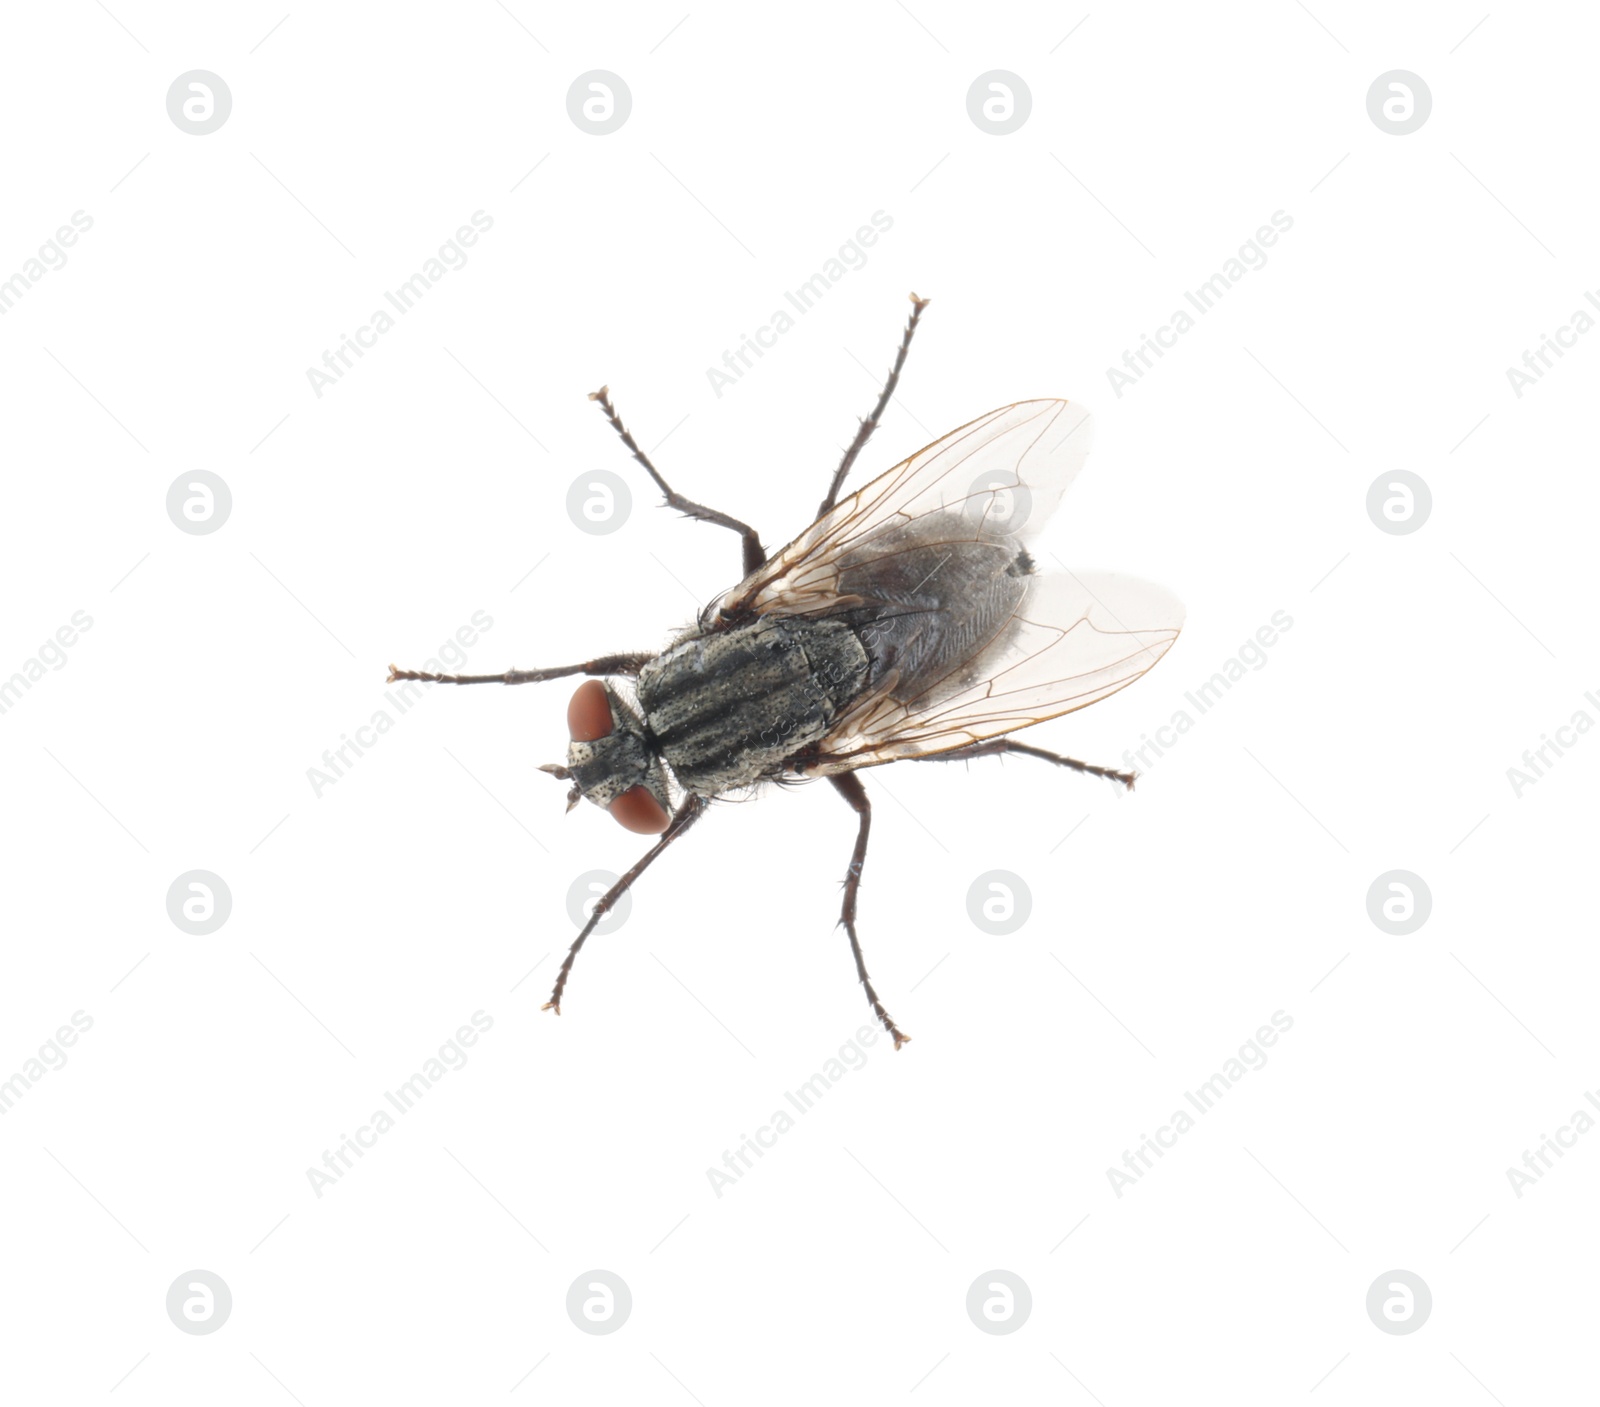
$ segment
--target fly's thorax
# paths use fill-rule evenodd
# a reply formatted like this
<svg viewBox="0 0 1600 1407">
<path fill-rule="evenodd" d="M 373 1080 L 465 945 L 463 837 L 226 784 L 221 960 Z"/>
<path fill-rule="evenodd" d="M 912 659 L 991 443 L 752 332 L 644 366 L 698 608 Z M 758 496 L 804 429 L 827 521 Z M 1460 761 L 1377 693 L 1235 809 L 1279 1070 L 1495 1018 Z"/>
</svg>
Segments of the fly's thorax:
<svg viewBox="0 0 1600 1407">
<path fill-rule="evenodd" d="M 708 796 L 782 775 L 786 760 L 826 735 L 862 690 L 870 662 L 857 630 L 843 620 L 768 615 L 741 626 L 689 635 L 640 670 L 637 696 L 649 733 L 680 784 L 693 794 Z"/>
<path fill-rule="evenodd" d="M 670 793 L 664 764 L 638 714 L 610 684 L 593 679 L 580 686 L 568 709 L 570 741 L 565 771 L 571 777 L 578 793 L 605 809 L 630 830 L 659 834 L 670 812 Z"/>
</svg>

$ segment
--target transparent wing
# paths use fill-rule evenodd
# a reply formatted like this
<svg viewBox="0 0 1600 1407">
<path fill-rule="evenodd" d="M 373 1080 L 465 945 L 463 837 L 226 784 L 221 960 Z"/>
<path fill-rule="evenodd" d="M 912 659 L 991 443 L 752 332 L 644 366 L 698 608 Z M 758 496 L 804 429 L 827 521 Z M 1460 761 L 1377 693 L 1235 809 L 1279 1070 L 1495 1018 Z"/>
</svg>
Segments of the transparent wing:
<svg viewBox="0 0 1600 1407">
<path fill-rule="evenodd" d="M 941 520 L 941 532 L 975 542 L 1024 544 L 1044 525 L 1089 454 L 1092 416 L 1082 406 L 1062 400 L 1044 399 L 1021 402 L 989 412 L 930 444 L 838 504 L 780 552 L 708 608 L 706 615 L 755 613 L 814 614 L 840 609 L 855 600 L 839 583 L 842 568 L 857 573 L 905 542 L 908 526 L 928 517 Z"/>
<path fill-rule="evenodd" d="M 898 697 L 894 678 L 854 709 L 821 744 L 821 757 L 805 766 L 806 775 L 825 775 L 948 750 L 988 739 L 1088 706 L 1127 686 L 1151 668 L 1176 639 L 1185 616 L 1181 604 L 1162 587 L 1119 574 L 1062 574 L 1031 576 L 1027 592 L 1006 623 L 973 656 L 954 664 L 941 678 L 919 684 L 916 697 Z"/>
</svg>

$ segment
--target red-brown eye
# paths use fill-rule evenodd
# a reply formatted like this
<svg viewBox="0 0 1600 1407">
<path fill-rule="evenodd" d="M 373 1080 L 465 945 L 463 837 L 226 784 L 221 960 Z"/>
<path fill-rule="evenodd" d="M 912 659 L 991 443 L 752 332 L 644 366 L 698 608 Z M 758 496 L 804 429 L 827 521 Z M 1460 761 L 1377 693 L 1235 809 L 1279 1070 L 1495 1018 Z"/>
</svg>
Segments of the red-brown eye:
<svg viewBox="0 0 1600 1407">
<path fill-rule="evenodd" d="M 605 686 L 599 680 L 589 680 L 580 685 L 569 702 L 567 718 L 571 740 L 578 742 L 593 742 L 610 735 L 614 729 L 609 699 Z"/>
<path fill-rule="evenodd" d="M 668 828 L 671 817 L 645 785 L 636 785 L 618 796 L 609 806 L 609 813 L 629 831 L 641 834 L 660 834 Z"/>
</svg>

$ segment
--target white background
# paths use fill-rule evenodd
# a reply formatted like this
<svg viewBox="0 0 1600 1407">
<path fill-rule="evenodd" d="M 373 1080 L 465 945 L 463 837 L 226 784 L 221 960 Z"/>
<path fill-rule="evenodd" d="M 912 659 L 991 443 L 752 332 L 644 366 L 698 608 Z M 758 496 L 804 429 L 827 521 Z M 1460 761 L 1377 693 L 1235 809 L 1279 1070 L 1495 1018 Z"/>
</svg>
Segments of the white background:
<svg viewBox="0 0 1600 1407">
<path fill-rule="evenodd" d="M 0 1076 L 16 1071 L 78 1010 L 93 1028 L 0 1119 L 6 1396 L 25 1402 L 303 1402 L 553 1399 L 1020 1402 L 1569 1400 L 1592 1337 L 1597 1134 L 1517 1196 L 1506 1174 L 1600 1082 L 1591 907 L 1593 733 L 1517 797 L 1506 772 L 1599 688 L 1591 610 L 1594 337 L 1517 398 L 1505 373 L 1596 289 L 1594 16 L 1574 5 L 1484 14 L 1477 5 L 1034 6 L 530 7 L 272 9 L 113 3 L 10 12 L 3 279 L 81 209 L 94 227 L 0 319 L 7 412 L 0 675 L 10 676 L 79 609 L 94 625 L 0 720 L 8 875 Z M 716 810 L 640 884 L 628 923 L 583 952 L 560 1020 L 538 1010 L 568 940 L 567 887 L 587 869 L 623 870 L 645 846 L 534 768 L 563 756 L 568 685 L 432 693 L 318 797 L 307 770 L 384 704 L 386 665 L 419 666 L 477 610 L 493 617 L 469 664 L 490 671 L 659 645 L 740 572 L 734 537 L 665 512 L 585 394 L 602 384 L 679 489 L 756 524 L 774 547 L 803 527 L 897 340 L 911 289 L 934 299 L 860 482 L 972 415 L 1027 396 L 1068 395 L 1097 410 L 1097 448 L 1046 544 L 1066 562 L 1160 580 L 1187 604 L 1186 633 L 1150 677 L 1028 740 L 1115 766 L 1274 615 L 1294 626 L 1128 795 L 1027 761 L 880 771 L 860 923 L 872 975 L 914 1044 L 869 1054 L 720 1199 L 706 1175 L 869 1020 L 836 915 L 855 819 L 820 785 Z M 316 1196 L 306 1173 L 480 1009 L 493 1028 L 340 1182 Z M 720 399 L 705 374 L 880 209 L 893 230 Z M 1120 399 L 1105 374 L 1281 209 L 1293 230 Z M 320 399 L 305 374 L 480 209 L 493 229 Z M 1293 1030 L 1122 1197 L 1106 1174 L 1278 1010 Z M 232 1318 L 209 1337 L 180 1334 L 163 1307 L 173 1278 L 198 1266 L 232 1287 Z M 597 468 L 629 480 L 634 513 L 615 535 L 587 537 L 566 516 L 568 486 Z M 581 1334 L 564 1311 L 568 1285 L 594 1267 L 627 1281 L 634 1311 L 614 1336 Z M 964 1310 L 969 1284 L 998 1267 L 1027 1281 L 1033 1317 L 1009 1336 L 980 1334 Z M 1369 1284 L 1399 1267 L 1431 1286 L 1432 1318 L 1411 1336 L 1381 1334 L 1364 1309 Z M 166 516 L 168 485 L 203 468 L 231 486 L 233 514 L 214 536 L 186 536 Z M 167 887 L 191 868 L 222 875 L 234 899 L 226 926 L 195 938 L 167 918 Z M 613 136 L 580 132 L 564 106 L 573 79 L 599 67 L 626 79 L 634 110 Z M 968 886 L 994 868 L 1023 877 L 1034 907 L 1022 931 L 996 939 L 968 920 Z M 1027 81 L 1033 114 L 1013 136 L 980 132 L 965 110 L 973 78 L 998 67 Z M 225 78 L 234 110 L 213 135 L 180 132 L 164 109 L 171 81 L 197 67 Z M 1385 535 L 1366 515 L 1368 485 L 1398 468 L 1427 480 L 1434 511 L 1414 535 Z M 1423 76 L 1434 111 L 1412 136 L 1380 132 L 1365 110 L 1372 80 L 1397 67 Z M 1368 886 L 1397 867 L 1426 879 L 1432 917 L 1404 938 L 1368 919 Z"/>
</svg>

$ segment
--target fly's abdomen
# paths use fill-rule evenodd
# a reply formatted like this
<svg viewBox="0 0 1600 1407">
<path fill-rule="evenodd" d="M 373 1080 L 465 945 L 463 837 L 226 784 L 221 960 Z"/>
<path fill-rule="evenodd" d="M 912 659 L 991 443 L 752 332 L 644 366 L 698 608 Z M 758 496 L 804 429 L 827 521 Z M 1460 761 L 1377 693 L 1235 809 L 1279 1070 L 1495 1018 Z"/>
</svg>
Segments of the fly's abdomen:
<svg viewBox="0 0 1600 1407">
<path fill-rule="evenodd" d="M 786 758 L 828 734 L 837 718 L 863 688 L 870 667 L 867 652 L 854 629 L 842 621 L 769 616 L 746 626 L 683 641 L 639 672 L 637 697 L 652 737 L 680 784 L 693 794 L 710 795 L 778 775 Z"/>
</svg>

